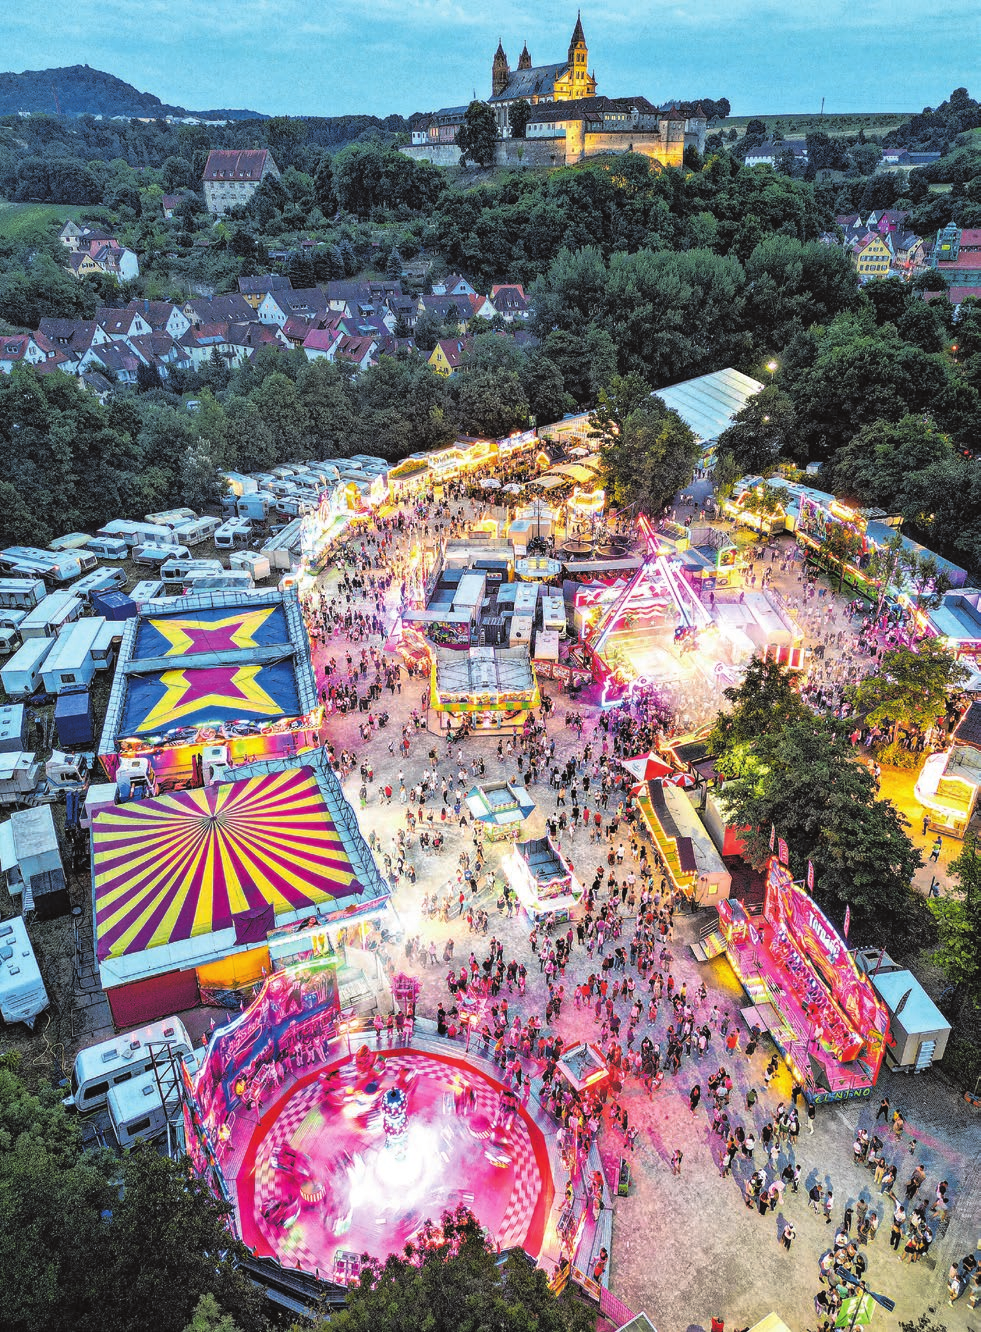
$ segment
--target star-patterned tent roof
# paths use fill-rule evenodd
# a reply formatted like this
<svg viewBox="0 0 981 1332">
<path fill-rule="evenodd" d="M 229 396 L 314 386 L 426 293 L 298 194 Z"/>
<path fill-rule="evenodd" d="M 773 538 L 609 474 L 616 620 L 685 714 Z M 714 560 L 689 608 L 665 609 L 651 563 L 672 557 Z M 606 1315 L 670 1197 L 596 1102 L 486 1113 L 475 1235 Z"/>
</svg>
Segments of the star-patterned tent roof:
<svg viewBox="0 0 981 1332">
<path fill-rule="evenodd" d="M 127 736 L 148 736 L 182 726 L 195 726 L 240 720 L 274 720 L 297 715 L 301 710 L 291 661 L 264 664 L 249 664 L 165 670 L 131 678 L 123 714 L 122 733 Z"/>
<path fill-rule="evenodd" d="M 239 916 L 270 905 L 277 920 L 330 902 L 335 909 L 388 893 L 332 771 L 323 762 L 309 766 L 269 771 L 230 783 L 165 795 L 103 810 L 93 820 L 92 849 L 97 957 L 102 961 L 229 928 Z"/>
</svg>

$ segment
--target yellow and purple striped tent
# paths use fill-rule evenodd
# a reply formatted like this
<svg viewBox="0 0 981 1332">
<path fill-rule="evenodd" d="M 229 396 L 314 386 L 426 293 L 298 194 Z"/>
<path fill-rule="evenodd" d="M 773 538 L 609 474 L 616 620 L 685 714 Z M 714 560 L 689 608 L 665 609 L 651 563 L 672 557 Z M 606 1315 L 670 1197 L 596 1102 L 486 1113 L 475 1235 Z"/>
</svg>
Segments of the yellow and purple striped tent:
<svg viewBox="0 0 981 1332">
<path fill-rule="evenodd" d="M 216 932 L 265 910 L 271 924 L 328 903 L 328 912 L 388 891 L 376 869 L 332 773 L 328 784 L 316 765 L 268 772 L 230 783 L 174 793 L 103 809 L 93 819 L 92 847 L 97 955 L 101 961 Z"/>
</svg>

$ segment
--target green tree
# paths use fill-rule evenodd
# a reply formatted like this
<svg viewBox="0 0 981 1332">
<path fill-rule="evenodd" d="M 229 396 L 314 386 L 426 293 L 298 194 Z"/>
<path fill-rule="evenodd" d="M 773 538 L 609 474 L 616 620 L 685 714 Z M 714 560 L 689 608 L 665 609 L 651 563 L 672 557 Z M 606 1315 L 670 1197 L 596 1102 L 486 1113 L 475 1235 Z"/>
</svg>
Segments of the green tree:
<svg viewBox="0 0 981 1332">
<path fill-rule="evenodd" d="M 957 989 L 955 1005 L 958 1009 L 965 1002 L 981 1003 L 981 854 L 976 833 L 968 832 L 960 853 L 948 866 L 948 872 L 956 881 L 956 887 L 946 896 L 929 900 L 929 907 L 936 919 L 939 931 L 939 945 L 933 958 Z"/>
<path fill-rule="evenodd" d="M 735 483 L 743 477 L 744 471 L 731 452 L 717 449 L 715 453 L 712 474 L 713 484 L 716 495 L 721 499 L 726 499 L 730 498 L 735 487 Z"/>
<path fill-rule="evenodd" d="M 663 509 L 677 492 L 690 483 L 700 454 L 700 447 L 692 431 L 676 412 L 667 409 L 659 398 L 650 398 L 627 416 L 619 433 L 604 439 L 600 452 L 608 492 L 617 507 L 637 506 L 641 513 L 654 514 Z"/>
<path fill-rule="evenodd" d="M 426 1222 L 419 1240 L 407 1246 L 405 1253 L 365 1264 L 359 1283 L 349 1288 L 347 1307 L 317 1327 L 318 1332 L 362 1332 L 484 1332 L 491 1328 L 499 1332 L 586 1332 L 595 1320 L 569 1289 L 558 1299 L 549 1291 L 545 1274 L 514 1253 L 500 1262 L 473 1214 L 460 1207 L 456 1213 L 444 1213 L 439 1228 Z"/>
<path fill-rule="evenodd" d="M 442 327 L 440 321 L 434 313 L 425 309 L 417 319 L 414 331 L 414 336 L 417 347 L 424 352 L 432 352 L 441 336 Z"/>
<path fill-rule="evenodd" d="M 592 437 L 599 439 L 602 444 L 611 445 L 622 437 L 627 418 L 651 399 L 651 388 L 642 376 L 635 372 L 622 376 L 616 375 L 611 378 L 607 387 L 600 389 L 597 395 L 598 403 L 588 418 Z"/>
<path fill-rule="evenodd" d="M 524 99 L 518 99 L 508 107 L 508 124 L 511 137 L 518 139 L 524 139 L 526 135 L 526 128 L 532 113 L 531 105 Z"/>
<path fill-rule="evenodd" d="M 779 457 L 794 429 L 795 415 L 792 400 L 775 386 L 767 386 L 748 399 L 745 405 L 735 416 L 731 425 L 720 435 L 717 446 L 719 450 L 730 453 L 742 470 L 739 474 L 756 474 L 766 477 L 772 474 Z"/>
<path fill-rule="evenodd" d="M 456 141 L 461 153 L 461 161 L 467 161 L 485 167 L 490 165 L 494 159 L 498 139 L 496 117 L 493 109 L 486 103 L 479 101 L 472 101 L 469 105 L 462 124 L 458 132 Z"/>
<path fill-rule="evenodd" d="M 889 728 L 894 743 L 902 727 L 926 730 L 944 713 L 949 699 L 968 676 L 967 670 L 935 639 L 925 639 L 916 648 L 898 647 L 883 654 L 878 669 L 864 678 L 851 692 L 856 711 L 872 724 Z"/>
</svg>

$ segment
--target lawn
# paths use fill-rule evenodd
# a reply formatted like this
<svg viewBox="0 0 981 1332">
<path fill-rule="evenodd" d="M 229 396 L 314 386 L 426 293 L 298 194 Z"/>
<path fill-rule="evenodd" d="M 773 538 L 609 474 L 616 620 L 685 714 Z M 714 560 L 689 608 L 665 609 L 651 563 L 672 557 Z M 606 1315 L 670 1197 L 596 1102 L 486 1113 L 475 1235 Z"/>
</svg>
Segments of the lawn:
<svg viewBox="0 0 981 1332">
<path fill-rule="evenodd" d="M 86 207 L 66 204 L 14 203 L 0 199 L 0 237 L 15 240 L 37 228 L 46 226 L 52 222 L 62 223 L 70 218 L 75 218 L 87 211 Z"/>
<path fill-rule="evenodd" d="M 868 135 L 882 135 L 909 120 L 914 112 L 854 112 L 856 113 L 828 114 L 786 113 L 756 117 L 765 121 L 769 133 L 779 130 L 786 137 L 805 137 L 808 133 L 823 132 L 831 137 L 857 134 L 860 128 Z M 749 117 L 730 116 L 715 129 L 736 129 L 740 136 L 744 133 Z"/>
</svg>

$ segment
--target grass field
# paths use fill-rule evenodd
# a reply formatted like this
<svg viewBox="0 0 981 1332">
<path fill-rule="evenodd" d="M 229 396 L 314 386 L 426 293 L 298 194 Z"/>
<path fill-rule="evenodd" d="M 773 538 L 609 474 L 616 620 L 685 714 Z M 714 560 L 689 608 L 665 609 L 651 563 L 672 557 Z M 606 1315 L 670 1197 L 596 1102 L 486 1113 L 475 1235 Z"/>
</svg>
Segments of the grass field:
<svg viewBox="0 0 981 1332">
<path fill-rule="evenodd" d="M 770 134 L 778 130 L 786 137 L 803 137 L 810 133 L 823 132 L 832 137 L 857 134 L 860 128 L 868 135 L 882 135 L 909 120 L 913 112 L 858 112 L 852 113 L 820 115 L 816 114 L 792 113 L 755 117 L 730 116 L 720 126 L 723 130 L 736 129 L 741 137 L 750 118 L 763 119 Z"/>
<path fill-rule="evenodd" d="M 35 203 L 12 203 L 0 198 L 0 237 L 15 240 L 30 231 L 54 222 L 62 223 L 70 218 L 76 218 L 87 209 L 83 206 Z"/>
</svg>

